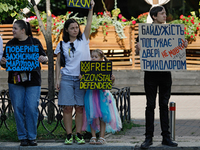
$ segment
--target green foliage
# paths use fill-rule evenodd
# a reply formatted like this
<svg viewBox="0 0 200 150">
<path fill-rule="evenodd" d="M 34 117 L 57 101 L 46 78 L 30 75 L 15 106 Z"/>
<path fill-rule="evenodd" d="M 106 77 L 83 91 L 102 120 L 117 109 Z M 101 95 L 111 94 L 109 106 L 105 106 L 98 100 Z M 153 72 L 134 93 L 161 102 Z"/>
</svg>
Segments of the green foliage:
<svg viewBox="0 0 200 150">
<path fill-rule="evenodd" d="M 66 0 L 50 0 L 51 6 L 51 12 L 58 14 L 60 14 L 60 15 L 65 13 L 66 11 Z M 41 0 L 39 4 L 37 5 L 39 10 L 43 10 L 42 11 L 46 9 L 46 0 Z"/>
<path fill-rule="evenodd" d="M 99 26 L 103 26 L 103 33 L 105 37 L 108 34 L 107 29 L 109 25 L 111 25 L 115 26 L 115 30 L 118 34 L 121 39 L 126 38 L 124 34 L 123 29 L 125 25 L 133 25 L 135 24 L 137 19 L 136 20 L 133 16 L 131 19 L 132 20 L 128 20 L 121 14 L 120 13 L 120 9 L 118 8 L 114 9 L 116 10 L 112 10 L 112 14 L 109 12 L 99 12 L 96 14 L 94 13 L 92 22 L 90 34 L 95 33 L 99 27 Z M 72 16 L 73 12 L 68 11 L 65 15 L 55 16 L 53 14 L 52 19 L 52 34 L 56 36 L 56 40 L 54 41 L 57 41 L 64 26 L 64 23 L 67 19 L 72 18 L 76 19 L 79 23 L 80 24 L 86 25 L 87 23 L 87 17 L 77 17 L 78 13 Z M 26 19 L 29 21 L 31 25 L 35 25 L 38 30 L 38 24 L 36 16 L 32 16 Z M 42 20 L 45 25 L 46 22 L 45 18 L 46 14 L 47 13 L 43 12 L 42 11 L 41 16 Z"/>
<path fill-rule="evenodd" d="M 3 124 L 0 129 L 0 141 L 6 141 L 17 142 L 18 140 L 16 126 L 16 125 L 13 113 L 12 115 L 9 115 L 5 122 L 6 122 L 7 126 L 8 126 L 9 130 L 4 126 L 6 125 Z M 39 126 L 37 129 L 37 140 L 58 140 L 63 140 L 65 139 L 67 135 L 59 122 L 58 126 L 52 134 L 46 131 L 40 122 Z M 115 133 L 115 134 L 120 135 L 125 134 L 125 132 L 133 127 L 142 127 L 145 125 L 134 124 L 134 122 L 133 121 L 127 122 L 126 121 L 122 124 L 122 127 L 121 131 Z M 48 123 L 47 119 L 44 119 L 43 121 L 43 125 L 50 131 L 54 130 L 57 124 L 57 121 L 51 122 L 53 123 Z M 83 132 L 84 138 L 86 139 L 90 139 L 91 137 L 91 133 L 87 132 Z M 75 125 L 75 121 L 74 118 L 72 124 L 73 128 Z M 99 137 L 99 133 L 97 133 L 97 137 Z M 64 126 L 63 122 L 62 120 L 62 123 Z M 75 130 L 74 133 L 72 134 L 75 134 Z"/>
<path fill-rule="evenodd" d="M 182 15 L 181 14 L 180 19 L 174 20 L 168 23 L 175 24 L 184 24 L 185 26 L 184 31 L 185 29 L 185 39 L 189 40 L 192 39 L 190 40 L 195 40 L 195 39 L 197 35 L 197 31 L 198 31 L 200 26 L 200 22 L 199 18 L 195 15 L 195 12 L 191 12 L 191 15 L 187 16 Z"/>
<path fill-rule="evenodd" d="M 17 15 L 22 15 L 22 14 L 21 10 L 27 6 L 28 5 L 28 1 L 26 0 L 2 0 L 0 3 L 0 23 L 5 20 L 9 17 L 17 17 Z"/>
<path fill-rule="evenodd" d="M 7 126 L 9 128 L 7 129 L 5 125 L 5 124 L 2 124 L 1 128 L 0 129 L 0 137 L 1 141 L 10 141 L 12 138 L 12 141 L 18 141 L 17 135 L 17 131 L 16 126 L 15 119 L 13 114 L 10 115 L 9 114 L 5 122 Z"/>
<path fill-rule="evenodd" d="M 146 23 L 148 14 L 150 13 L 148 12 L 140 14 L 137 18 L 137 22 L 140 23 Z"/>
<path fill-rule="evenodd" d="M 17 135 L 17 131 L 16 126 L 15 119 L 13 114 L 9 115 L 7 115 L 6 124 L 9 129 L 9 131 L 6 127 L 5 124 L 2 124 L 2 126 L 0 128 L 0 141 L 10 141 L 15 142 L 19 141 Z M 57 128 L 56 129 L 52 134 L 46 131 L 42 125 L 42 123 L 40 123 L 38 128 L 37 129 L 37 139 L 40 140 L 47 140 L 51 139 L 58 140 L 64 140 L 66 137 L 66 133 L 64 129 L 62 127 L 60 123 L 59 123 Z M 56 128 L 57 121 L 51 122 L 53 123 L 48 123 L 47 119 L 44 119 L 43 121 L 43 125 L 50 131 L 54 130 L 55 126 Z M 75 120 L 73 120 L 73 125 L 72 125 L 74 128 L 75 124 Z M 0 123 L 1 125 L 1 120 L 0 119 Z M 63 120 L 62 123 L 63 125 Z"/>
<path fill-rule="evenodd" d="M 45 130 L 43 126 L 41 125 L 43 124 L 40 124 L 37 130 L 37 139 L 40 140 L 45 140 L 52 139 L 56 140 L 65 139 L 66 137 L 66 133 L 60 124 L 58 124 L 58 127 L 56 129 L 52 134 Z M 46 119 L 42 121 L 44 122 L 43 123 L 46 128 L 50 131 L 54 130 L 55 126 L 56 128 L 57 121 L 53 121 L 50 125 Z M 73 119 L 73 125 L 74 127 L 75 122 Z"/>
</svg>

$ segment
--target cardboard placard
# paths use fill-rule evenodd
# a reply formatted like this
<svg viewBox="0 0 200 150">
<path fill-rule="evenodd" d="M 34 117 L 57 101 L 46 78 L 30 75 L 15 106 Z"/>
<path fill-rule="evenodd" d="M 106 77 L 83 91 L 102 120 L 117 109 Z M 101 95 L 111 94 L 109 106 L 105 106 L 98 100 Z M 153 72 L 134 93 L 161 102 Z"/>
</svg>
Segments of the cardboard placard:
<svg viewBox="0 0 200 150">
<path fill-rule="evenodd" d="M 80 89 L 103 89 L 103 90 L 107 89 L 108 90 L 112 89 L 112 82 L 111 78 L 112 72 L 112 62 L 108 61 L 81 61 L 80 64 L 80 70 L 82 77 L 80 80 Z"/>
<path fill-rule="evenodd" d="M 141 47 L 140 54 L 140 58 L 141 70 L 148 71 L 173 71 L 186 70 L 186 53 L 184 43 L 185 45 L 184 25 L 182 24 L 145 24 L 141 23 L 140 25 L 139 23 L 139 42 Z"/>
<path fill-rule="evenodd" d="M 16 46 L 6 46 L 5 51 L 6 49 L 6 58 L 7 62 L 6 65 L 6 71 L 31 71 L 35 69 L 40 65 L 38 60 L 39 56 L 39 50 L 38 45 L 18 45 Z"/>
<path fill-rule="evenodd" d="M 90 4 L 91 0 L 67 0 L 67 6 L 70 7 L 82 8 L 87 9 L 91 9 L 91 8 Z"/>
</svg>

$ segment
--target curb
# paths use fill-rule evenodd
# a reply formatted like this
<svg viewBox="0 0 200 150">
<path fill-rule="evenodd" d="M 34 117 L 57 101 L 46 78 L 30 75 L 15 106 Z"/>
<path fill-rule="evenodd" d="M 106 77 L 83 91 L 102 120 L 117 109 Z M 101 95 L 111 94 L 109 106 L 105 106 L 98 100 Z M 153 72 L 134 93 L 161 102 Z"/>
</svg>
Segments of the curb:
<svg viewBox="0 0 200 150">
<path fill-rule="evenodd" d="M 140 146 L 139 144 L 123 143 L 108 143 L 104 145 L 90 145 L 87 143 L 83 145 L 78 145 L 74 143 L 75 144 L 69 145 L 64 145 L 62 141 L 62 143 L 51 142 L 53 143 L 42 143 L 38 142 L 38 146 L 27 146 L 25 147 L 19 146 L 19 142 L 0 142 L 0 150 L 27 150 L 25 149 L 32 150 L 67 150 L 65 149 L 72 150 L 103 150 L 140 150 Z M 180 147 L 170 147 L 161 145 L 160 142 L 155 142 L 151 147 L 150 145 L 149 150 L 162 150 L 162 149 L 166 150 L 170 149 L 177 150 L 200 150 L 200 143 L 198 142 L 192 143 L 194 146 L 189 146 L 187 146 L 192 144 L 189 142 L 183 142 L 179 143 Z M 196 146 L 194 145 L 198 145 L 199 146 Z"/>
</svg>

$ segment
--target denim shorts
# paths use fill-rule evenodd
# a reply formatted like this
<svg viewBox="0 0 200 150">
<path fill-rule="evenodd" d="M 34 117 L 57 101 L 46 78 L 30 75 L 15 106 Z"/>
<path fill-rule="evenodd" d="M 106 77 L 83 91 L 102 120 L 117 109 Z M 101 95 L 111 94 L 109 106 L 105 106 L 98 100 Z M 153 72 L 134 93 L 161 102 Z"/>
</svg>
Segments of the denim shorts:
<svg viewBox="0 0 200 150">
<path fill-rule="evenodd" d="M 80 81 L 78 76 L 76 76 L 62 75 L 60 85 L 60 90 L 58 96 L 58 105 L 65 106 L 84 106 L 84 101 L 85 91 L 87 90 L 80 90 Z"/>
</svg>

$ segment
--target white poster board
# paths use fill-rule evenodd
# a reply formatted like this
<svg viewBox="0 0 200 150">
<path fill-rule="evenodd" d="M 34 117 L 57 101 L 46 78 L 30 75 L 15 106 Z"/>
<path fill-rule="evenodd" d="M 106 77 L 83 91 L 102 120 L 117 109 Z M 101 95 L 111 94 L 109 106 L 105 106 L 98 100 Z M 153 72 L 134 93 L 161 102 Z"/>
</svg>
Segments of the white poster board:
<svg viewBox="0 0 200 150">
<path fill-rule="evenodd" d="M 148 24 L 142 23 L 140 24 L 139 25 L 139 42 L 141 47 L 140 54 L 140 60 L 141 70 L 148 71 L 173 71 L 186 70 L 186 53 L 184 44 L 185 42 L 184 29 L 184 25 L 182 24 Z"/>
</svg>

